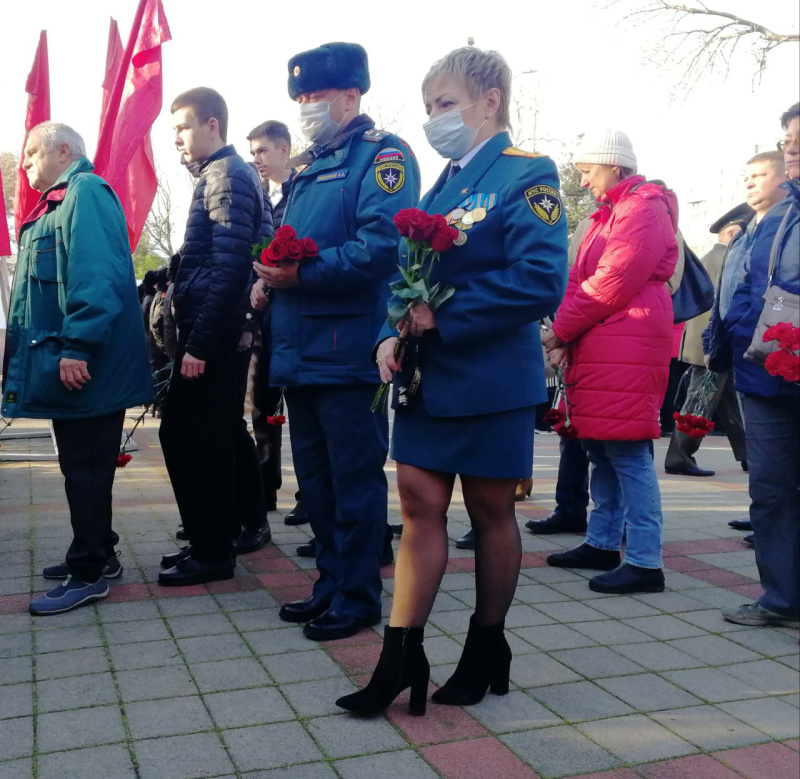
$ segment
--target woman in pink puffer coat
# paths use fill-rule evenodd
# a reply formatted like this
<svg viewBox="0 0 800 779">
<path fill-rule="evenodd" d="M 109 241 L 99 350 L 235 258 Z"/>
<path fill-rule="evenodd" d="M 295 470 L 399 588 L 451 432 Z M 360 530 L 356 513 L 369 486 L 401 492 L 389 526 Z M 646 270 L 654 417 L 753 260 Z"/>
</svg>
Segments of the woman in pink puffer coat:
<svg viewBox="0 0 800 779">
<path fill-rule="evenodd" d="M 593 578 L 589 585 L 593 591 L 617 593 L 664 591 L 661 552 L 662 515 L 660 495 L 653 459 L 653 439 L 660 437 L 659 412 L 666 390 L 672 342 L 673 309 L 666 285 L 678 261 L 677 225 L 678 209 L 674 193 L 662 186 L 648 182 L 636 173 L 636 159 L 629 140 L 623 132 L 609 130 L 583 142 L 573 161 L 582 175 L 582 186 L 590 189 L 600 206 L 582 240 L 553 329 L 545 341 L 551 363 L 564 367 L 570 421 L 590 460 L 590 491 L 594 503 L 584 544 L 567 552 L 550 555 L 548 564 L 561 567 L 594 568 L 609 571 Z M 619 558 L 624 529 L 628 535 L 624 562 Z"/>
</svg>

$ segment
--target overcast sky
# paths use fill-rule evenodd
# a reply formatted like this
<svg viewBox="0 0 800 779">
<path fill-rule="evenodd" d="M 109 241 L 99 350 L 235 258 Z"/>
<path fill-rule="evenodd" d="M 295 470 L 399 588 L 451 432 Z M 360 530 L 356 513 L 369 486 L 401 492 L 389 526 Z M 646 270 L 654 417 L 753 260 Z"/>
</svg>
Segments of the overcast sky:
<svg viewBox="0 0 800 779">
<path fill-rule="evenodd" d="M 752 83 L 753 63 L 747 55 L 736 60 L 727 81 L 719 74 L 706 74 L 687 98 L 670 103 L 681 72 L 675 63 L 653 62 L 652 46 L 666 31 L 656 24 L 635 27 L 623 18 L 637 0 L 609 4 L 585 0 L 550 3 L 539 0 L 410 0 L 394 4 L 350 0 L 285 2 L 162 0 L 174 40 L 163 47 L 164 109 L 153 129 L 152 140 L 157 161 L 179 190 L 189 193 L 173 142 L 168 108 L 171 97 L 188 88 L 204 84 L 222 92 L 230 111 L 229 139 L 243 155 L 247 153 L 246 132 L 265 119 L 278 119 L 294 125 L 298 111 L 286 93 L 287 59 L 295 53 L 331 40 L 359 41 L 369 53 L 372 87 L 365 100 L 367 110 L 389 122 L 412 145 L 421 163 L 424 188 L 432 185 L 444 162 L 427 146 L 421 126 L 425 119 L 419 85 L 432 62 L 474 36 L 476 46 L 503 52 L 515 74 L 537 71 L 514 81 L 523 104 L 539 106 L 537 136 L 539 149 L 562 161 L 580 132 L 600 125 L 621 128 L 631 136 L 643 174 L 668 181 L 683 202 L 710 197 L 719 191 L 722 171 L 731 180 L 755 149 L 773 148 L 779 136 L 778 116 L 799 97 L 798 46 L 789 44 L 774 52 L 762 83 Z M 84 135 L 90 155 L 96 143 L 109 15 L 117 19 L 125 45 L 137 0 L 36 0 L 32 4 L 3 0 L 0 16 L 4 37 L 0 53 L 0 150 L 20 151 L 27 94 L 23 90 L 41 28 L 48 30 L 51 77 L 52 119 L 69 123 Z M 797 6 L 789 0 L 711 0 L 707 4 L 741 12 L 780 31 L 797 30 Z M 731 203 L 742 197 L 732 192 Z"/>
</svg>

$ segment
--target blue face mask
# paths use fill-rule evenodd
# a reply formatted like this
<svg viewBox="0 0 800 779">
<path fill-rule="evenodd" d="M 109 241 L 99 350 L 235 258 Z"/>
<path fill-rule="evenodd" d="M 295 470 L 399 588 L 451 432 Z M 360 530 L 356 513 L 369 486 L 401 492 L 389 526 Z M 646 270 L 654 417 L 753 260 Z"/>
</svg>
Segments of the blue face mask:
<svg viewBox="0 0 800 779">
<path fill-rule="evenodd" d="M 339 131 L 341 124 L 334 121 L 330 115 L 330 106 L 341 97 L 343 91 L 332 101 L 323 101 L 312 103 L 304 103 L 300 105 L 300 113 L 299 122 L 301 130 L 306 139 L 313 144 L 324 145 L 333 139 Z"/>
<path fill-rule="evenodd" d="M 475 145 L 479 129 L 471 128 L 464 124 L 461 112 L 476 105 L 473 104 L 462 109 L 457 108 L 440 115 L 426 122 L 423 126 L 428 142 L 437 153 L 450 160 L 458 160 L 465 156 Z"/>
</svg>

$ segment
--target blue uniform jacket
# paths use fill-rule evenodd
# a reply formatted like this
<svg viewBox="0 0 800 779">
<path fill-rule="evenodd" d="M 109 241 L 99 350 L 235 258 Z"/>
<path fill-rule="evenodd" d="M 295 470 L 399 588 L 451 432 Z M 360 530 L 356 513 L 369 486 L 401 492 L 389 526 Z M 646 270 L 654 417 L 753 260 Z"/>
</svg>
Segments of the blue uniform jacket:
<svg viewBox="0 0 800 779">
<path fill-rule="evenodd" d="M 507 132 L 496 134 L 464 168 L 447 181 L 449 166 L 418 206 L 427 213 L 449 215 L 455 208 L 486 208 L 486 217 L 466 231 L 467 242 L 442 254 L 430 280 L 455 287 L 455 294 L 435 312 L 437 328 L 424 334 L 420 356 L 424 408 L 433 416 L 448 417 L 492 413 L 534 405 L 546 399 L 543 359 L 538 320 L 556 310 L 565 293 L 567 276 L 567 224 L 558 192 L 559 182 L 556 166 L 549 158 L 519 151 L 512 146 Z M 382 339 L 393 334 L 386 326 L 381 334 Z"/>
<path fill-rule="evenodd" d="M 299 272 L 299 287 L 272 291 L 271 324 L 273 350 L 270 369 L 271 385 L 379 384 L 380 378 L 370 354 L 385 317 L 389 278 L 396 272 L 399 235 L 392 219 L 397 212 L 418 203 L 420 184 L 418 164 L 407 144 L 396 136 L 374 129 L 374 122 L 362 114 L 348 126 L 346 135 L 319 149 L 314 147 L 315 160 L 294 178 L 282 224 L 292 226 L 299 237 L 311 237 L 319 247 L 319 258 L 302 261 Z"/>
<path fill-rule="evenodd" d="M 800 391 L 796 385 L 776 376 L 771 376 L 763 366 L 746 360 L 744 354 L 750 344 L 764 304 L 763 297 L 767 289 L 770 254 L 774 241 L 779 243 L 773 282 L 788 292 L 800 295 L 800 181 L 793 179 L 781 185 L 789 190 L 789 196 L 774 206 L 762 220 L 755 233 L 745 278 L 734 294 L 730 310 L 722 323 L 732 346 L 736 390 L 740 392 L 762 397 L 798 397 Z M 784 229 L 780 229 L 781 223 L 788 210 L 790 215 Z"/>
</svg>

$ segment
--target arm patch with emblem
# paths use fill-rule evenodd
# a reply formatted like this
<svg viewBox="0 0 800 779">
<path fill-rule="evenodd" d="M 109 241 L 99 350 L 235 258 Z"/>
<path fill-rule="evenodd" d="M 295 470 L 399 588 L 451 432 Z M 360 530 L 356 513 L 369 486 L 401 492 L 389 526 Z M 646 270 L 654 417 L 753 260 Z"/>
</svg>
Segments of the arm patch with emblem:
<svg viewBox="0 0 800 779">
<path fill-rule="evenodd" d="M 562 206 L 558 191 L 551 187 L 546 185 L 536 185 L 526 190 L 524 194 L 527 202 L 533 213 L 547 225 L 552 226 L 558 223 L 562 213 Z"/>
</svg>

